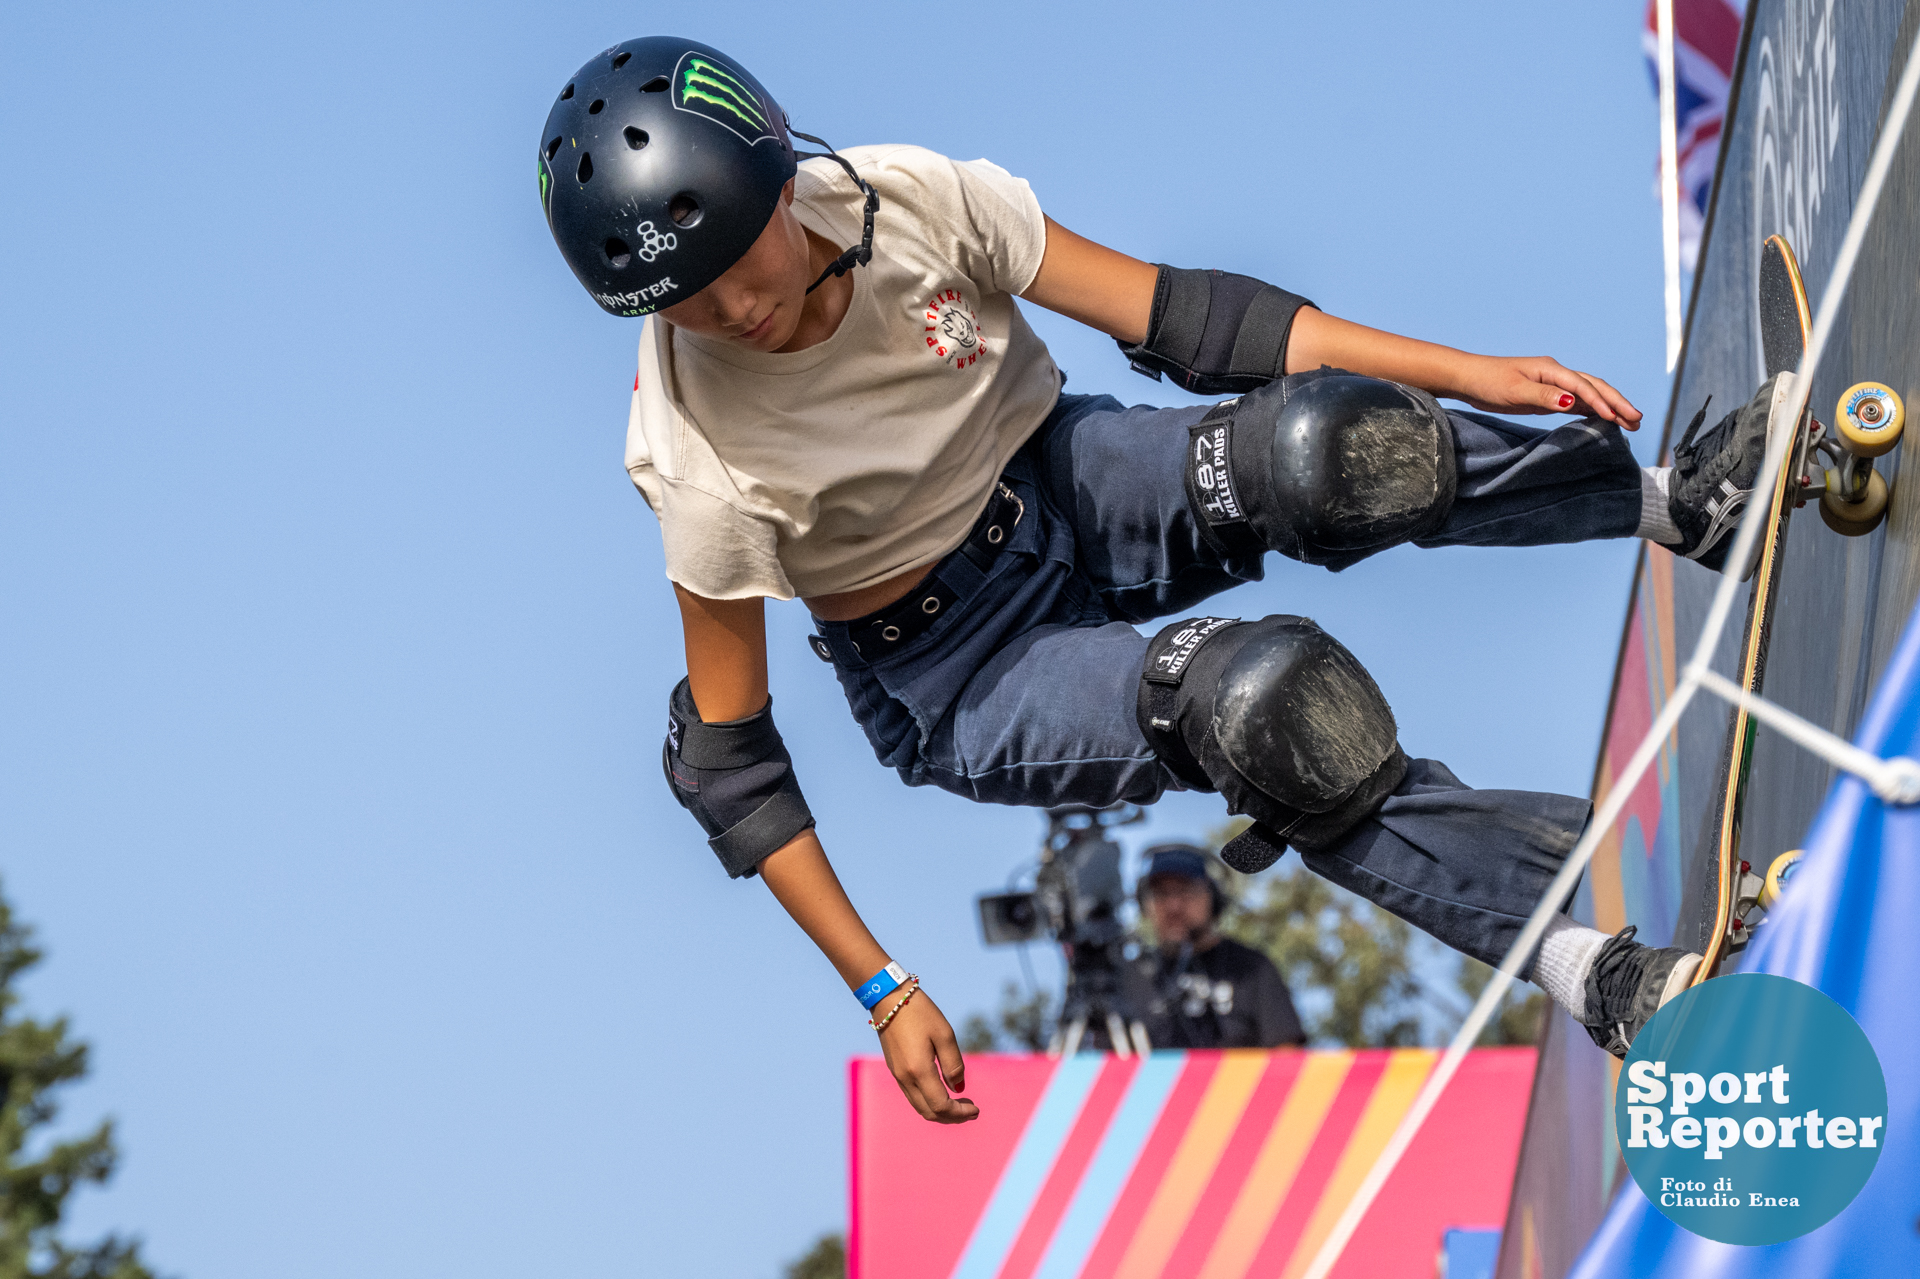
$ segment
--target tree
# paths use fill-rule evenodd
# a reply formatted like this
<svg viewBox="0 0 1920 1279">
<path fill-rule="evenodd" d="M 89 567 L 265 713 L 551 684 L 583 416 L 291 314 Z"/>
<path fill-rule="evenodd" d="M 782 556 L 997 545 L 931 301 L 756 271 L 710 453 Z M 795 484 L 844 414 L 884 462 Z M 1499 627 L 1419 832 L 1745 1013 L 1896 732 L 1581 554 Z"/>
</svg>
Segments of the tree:
<svg viewBox="0 0 1920 1279">
<path fill-rule="evenodd" d="M 846 1279 L 847 1263 L 844 1237 L 836 1232 L 821 1236 L 806 1254 L 788 1265 L 785 1270 L 785 1279 Z"/>
<path fill-rule="evenodd" d="M 1051 997 L 1045 990 L 1036 990 L 1029 995 L 1022 995 L 1019 986 L 1010 981 L 1004 984 L 999 1007 L 992 1019 L 979 1012 L 970 1013 L 962 1025 L 959 1037 L 962 1053 L 1003 1051 L 1039 1053 L 1048 1049 L 1051 1035 Z"/>
<path fill-rule="evenodd" d="M 1231 907 L 1222 922 L 1221 932 L 1270 955 L 1297 999 L 1310 1040 L 1356 1047 L 1408 1046 L 1420 1043 L 1420 984 L 1410 965 L 1411 928 L 1402 921 L 1308 871 L 1294 860 L 1263 880 L 1249 897 Z"/>
<path fill-rule="evenodd" d="M 42 952 L 32 944 L 31 928 L 15 921 L 10 904 L 0 894 L 0 1279 L 154 1279 L 139 1256 L 139 1242 L 111 1235 L 89 1246 L 73 1246 L 57 1238 L 69 1195 L 82 1183 L 105 1184 L 118 1162 L 111 1121 L 104 1121 L 87 1137 L 41 1145 L 36 1139 L 57 1117 L 56 1089 L 84 1078 L 88 1071 L 88 1045 L 70 1038 L 64 1016 L 47 1023 L 19 1015 L 15 979 L 41 961 Z"/>
<path fill-rule="evenodd" d="M 1310 1039 L 1352 1046 L 1414 1046 L 1422 1041 L 1421 1005 L 1430 993 L 1413 969 L 1413 929 L 1397 917 L 1309 872 L 1291 858 L 1225 915 L 1221 931 L 1271 955 L 1296 997 L 1305 994 L 1308 1007 L 1324 1002 L 1325 1012 L 1305 1015 Z M 1524 995 L 1512 990 L 1476 1040 L 1476 1046 L 1534 1044 L 1543 1024 L 1545 994 L 1536 990 Z M 1456 999 L 1435 991 L 1442 1004 L 1454 1003 L 1456 1027 L 1492 977 L 1490 966 L 1460 954 L 1455 971 Z M 1216 850 L 1247 825 L 1243 820 L 1213 833 Z"/>
<path fill-rule="evenodd" d="M 1537 988 L 1522 995 L 1523 986 L 1515 984 L 1504 997 L 1497 1013 L 1474 1040 L 1477 1047 L 1537 1044 L 1544 1025 L 1547 996 Z M 1460 958 L 1455 982 L 1465 999 L 1458 1020 L 1463 1023 L 1473 1001 L 1477 1000 L 1494 974 L 1494 968 L 1463 954 Z"/>
</svg>

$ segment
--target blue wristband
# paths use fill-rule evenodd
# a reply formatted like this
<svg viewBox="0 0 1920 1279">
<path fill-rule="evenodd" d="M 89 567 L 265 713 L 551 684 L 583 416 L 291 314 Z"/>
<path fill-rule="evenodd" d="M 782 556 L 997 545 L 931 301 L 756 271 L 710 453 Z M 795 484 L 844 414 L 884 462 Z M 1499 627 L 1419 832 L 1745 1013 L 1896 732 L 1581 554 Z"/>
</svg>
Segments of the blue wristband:
<svg viewBox="0 0 1920 1279">
<path fill-rule="evenodd" d="M 907 973 L 896 963 L 890 962 L 858 989 L 856 995 L 863 1007 L 870 1011 L 883 999 L 907 980 Z"/>
</svg>

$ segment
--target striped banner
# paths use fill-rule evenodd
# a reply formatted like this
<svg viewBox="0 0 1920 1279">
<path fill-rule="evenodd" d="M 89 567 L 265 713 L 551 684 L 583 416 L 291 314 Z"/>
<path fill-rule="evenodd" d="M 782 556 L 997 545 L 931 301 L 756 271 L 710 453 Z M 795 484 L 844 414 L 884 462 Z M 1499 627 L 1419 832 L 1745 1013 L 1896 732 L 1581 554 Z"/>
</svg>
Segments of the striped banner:
<svg viewBox="0 0 1920 1279">
<path fill-rule="evenodd" d="M 1126 1059 L 1087 1054 L 1068 1059 L 982 1055 L 968 1061 L 968 1092 L 983 1108 L 979 1121 L 956 1129 L 926 1124 L 905 1103 L 879 1057 L 850 1062 L 851 1178 L 849 1273 L 856 1279 L 1292 1279 L 1304 1269 L 1406 1110 L 1438 1056 L 1430 1049 L 1190 1052 Z M 1474 1051 L 1374 1206 L 1336 1274 L 1431 1276 L 1447 1230 L 1495 1228 L 1503 1220 L 1535 1063 L 1531 1047 Z"/>
</svg>

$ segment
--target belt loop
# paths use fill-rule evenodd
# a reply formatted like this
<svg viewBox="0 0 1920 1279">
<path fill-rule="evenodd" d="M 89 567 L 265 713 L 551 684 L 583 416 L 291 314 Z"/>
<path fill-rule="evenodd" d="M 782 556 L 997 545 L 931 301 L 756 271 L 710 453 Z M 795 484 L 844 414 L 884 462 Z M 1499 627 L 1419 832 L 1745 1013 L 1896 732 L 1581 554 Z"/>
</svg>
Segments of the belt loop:
<svg viewBox="0 0 1920 1279">
<path fill-rule="evenodd" d="M 992 561 L 1010 545 L 1014 531 L 1025 514 L 1025 502 L 1002 480 L 997 482 L 986 507 L 962 546 L 963 557 L 975 568 L 984 574 L 989 571 Z"/>
<path fill-rule="evenodd" d="M 806 637 L 809 648 L 823 661 L 851 668 L 867 666 L 866 655 L 846 624 L 815 619 L 816 633 Z"/>
<path fill-rule="evenodd" d="M 977 552 L 970 542 L 963 544 L 960 554 L 950 556 L 941 562 L 929 576 L 929 582 L 936 576 L 947 582 L 957 593 L 966 594 L 976 590 L 986 583 L 993 562 L 990 557 L 976 558 Z"/>
</svg>

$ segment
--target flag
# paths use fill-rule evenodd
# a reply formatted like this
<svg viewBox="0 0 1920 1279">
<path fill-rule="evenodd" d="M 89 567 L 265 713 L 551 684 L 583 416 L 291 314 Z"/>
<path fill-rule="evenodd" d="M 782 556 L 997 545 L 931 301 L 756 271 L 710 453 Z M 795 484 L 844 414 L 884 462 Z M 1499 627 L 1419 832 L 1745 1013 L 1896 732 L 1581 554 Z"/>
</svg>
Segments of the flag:
<svg viewBox="0 0 1920 1279">
<path fill-rule="evenodd" d="M 1675 81 L 1681 265 L 1689 273 L 1695 268 L 1715 171 L 1718 149 L 1744 17 L 1745 0 L 1673 0 L 1675 55 Z M 1659 89 L 1657 7 L 1649 0 L 1642 40 L 1657 99 Z M 1656 153 L 1655 195 L 1658 200 L 1658 158 Z"/>
<path fill-rule="evenodd" d="M 1568 1279 L 1828 1279 L 1840 1276 L 1920 1275 L 1920 1232 L 1915 1229 L 1920 1183 L 1920 1077 L 1911 1067 L 1920 1053 L 1920 1028 L 1914 984 L 1920 969 L 1920 931 L 1912 922 L 1920 906 L 1920 806 L 1892 808 L 1877 799 L 1858 778 L 1842 776 L 1813 825 L 1788 892 L 1757 932 L 1742 970 L 1786 976 L 1819 988 L 1855 1016 L 1880 1058 L 1888 1089 L 1887 1141 L 1872 1176 L 1852 1204 L 1831 1221 L 1799 1238 L 1759 1248 L 1715 1243 L 1683 1229 L 1658 1213 L 1630 1178 Z M 1915 610 L 1863 721 L 1857 744 L 1879 757 L 1920 757 L 1920 609 Z"/>
</svg>

